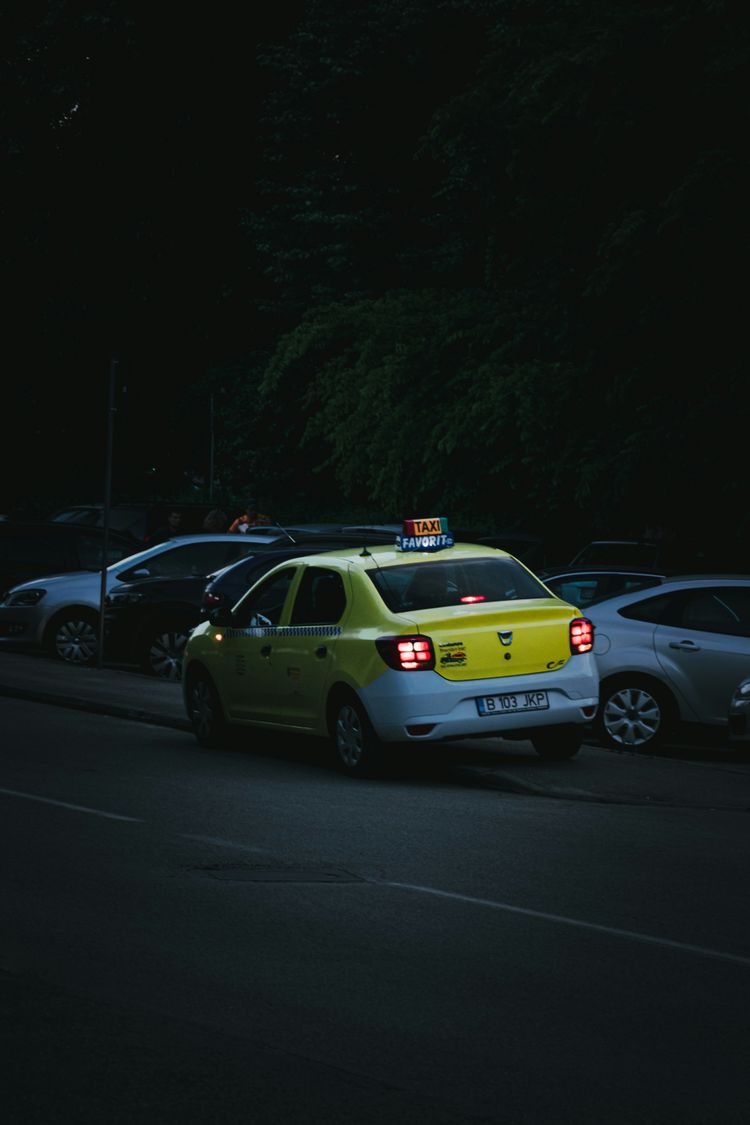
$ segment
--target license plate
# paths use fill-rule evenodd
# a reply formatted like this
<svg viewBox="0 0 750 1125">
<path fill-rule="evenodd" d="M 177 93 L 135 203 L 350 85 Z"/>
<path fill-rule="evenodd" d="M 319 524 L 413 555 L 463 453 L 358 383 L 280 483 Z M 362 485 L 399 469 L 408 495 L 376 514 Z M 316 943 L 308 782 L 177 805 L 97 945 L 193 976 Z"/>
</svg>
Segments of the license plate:
<svg viewBox="0 0 750 1125">
<path fill-rule="evenodd" d="M 548 693 L 544 691 L 528 691 L 530 692 L 508 693 L 477 698 L 476 702 L 478 711 L 481 716 L 495 715 L 507 713 L 544 710 L 549 708 Z"/>
</svg>

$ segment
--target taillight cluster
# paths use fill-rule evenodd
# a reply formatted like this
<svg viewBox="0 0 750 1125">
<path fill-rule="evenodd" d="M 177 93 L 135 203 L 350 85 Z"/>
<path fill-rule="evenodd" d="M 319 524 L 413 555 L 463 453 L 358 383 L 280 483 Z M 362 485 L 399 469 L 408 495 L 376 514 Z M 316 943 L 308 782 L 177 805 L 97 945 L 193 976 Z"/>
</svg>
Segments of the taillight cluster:
<svg viewBox="0 0 750 1125">
<path fill-rule="evenodd" d="M 435 668 L 435 654 L 431 638 L 421 635 L 401 636 L 382 637 L 376 640 L 376 646 L 381 657 L 389 667 L 398 670 L 430 670 Z"/>
<path fill-rule="evenodd" d="M 574 618 L 570 623 L 569 630 L 570 646 L 572 654 L 582 654 L 591 651 L 593 647 L 594 635 L 594 625 L 589 619 L 583 618 Z"/>
</svg>

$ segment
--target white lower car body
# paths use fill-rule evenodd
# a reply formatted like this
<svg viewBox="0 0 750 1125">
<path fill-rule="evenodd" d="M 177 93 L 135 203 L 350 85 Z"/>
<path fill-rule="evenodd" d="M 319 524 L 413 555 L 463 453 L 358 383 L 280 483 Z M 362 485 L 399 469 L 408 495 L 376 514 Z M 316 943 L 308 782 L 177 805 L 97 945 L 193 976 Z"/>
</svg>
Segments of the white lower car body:
<svg viewBox="0 0 750 1125">
<path fill-rule="evenodd" d="M 575 655 L 563 669 L 547 673 L 458 681 L 445 679 L 434 671 L 401 672 L 390 669 L 359 693 L 377 735 L 382 741 L 433 741 L 485 735 L 499 737 L 516 732 L 566 724 L 585 724 L 592 721 L 598 705 L 599 679 L 593 655 Z M 488 714 L 480 714 L 477 700 L 504 696 L 507 709 L 497 700 L 498 710 Z M 538 693 L 546 693 L 547 706 L 542 709 L 524 709 L 524 703 L 529 697 L 538 699 Z M 410 728 L 431 728 L 414 734 Z M 507 697 L 515 697 L 514 705 Z"/>
</svg>

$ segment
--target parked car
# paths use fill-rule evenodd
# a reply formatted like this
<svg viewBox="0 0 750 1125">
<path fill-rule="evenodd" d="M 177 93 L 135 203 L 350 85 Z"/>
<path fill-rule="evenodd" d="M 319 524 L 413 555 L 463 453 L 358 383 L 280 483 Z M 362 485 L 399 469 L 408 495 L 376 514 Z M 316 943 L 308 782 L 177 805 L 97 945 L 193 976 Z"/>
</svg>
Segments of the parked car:
<svg viewBox="0 0 750 1125">
<path fill-rule="evenodd" d="M 456 537 L 468 542 L 474 542 L 482 545 L 491 546 L 506 551 L 522 562 L 537 574 L 545 562 L 546 552 L 546 545 L 544 540 L 540 535 L 518 531 L 499 532 L 488 534 L 480 530 L 475 532 L 468 528 L 464 533 L 457 532 Z"/>
<path fill-rule="evenodd" d="M 583 608 L 609 597 L 657 585 L 666 579 L 666 575 L 651 571 L 641 570 L 633 570 L 615 566 L 589 567 L 569 567 L 543 568 L 537 571 L 537 575 L 559 598 L 579 607 Z"/>
<path fill-rule="evenodd" d="M 222 607 L 232 607 L 247 591 L 265 570 L 261 569 L 266 558 L 276 555 L 278 561 L 320 551 L 360 545 L 366 548 L 368 537 L 360 539 L 361 527 L 356 527 L 349 530 L 340 526 L 339 533 L 316 542 L 314 538 L 282 547 L 280 543 L 271 550 L 264 553 L 263 560 L 256 558 L 241 559 L 227 566 L 210 577 L 203 589 L 200 608 L 200 620 L 207 619 L 213 610 Z M 380 535 L 383 529 L 380 525 L 378 543 L 393 543 L 393 538 L 389 531 Z M 373 544 L 373 538 L 371 533 L 368 541 Z"/>
<path fill-rule="evenodd" d="M 105 618 L 104 653 L 108 661 L 135 665 L 148 674 L 172 680 L 180 679 L 183 652 L 190 632 L 205 616 L 206 608 L 235 603 L 259 577 L 278 562 L 308 554 L 356 545 L 359 537 L 355 534 L 320 536 L 296 531 L 300 541 L 295 543 L 280 537 L 270 544 L 263 542 L 255 550 L 209 576 L 176 576 L 143 578 L 113 585 L 105 599 Z M 244 538 L 252 543 L 257 541 L 252 529 Z M 267 540 L 268 535 L 257 538 Z"/>
<path fill-rule="evenodd" d="M 745 572 L 750 562 L 746 547 L 741 548 L 724 537 L 716 536 L 697 539 L 671 538 L 655 540 L 643 539 L 604 539 L 592 541 L 574 555 L 568 565 L 593 567 L 612 566 L 634 569 L 651 570 L 670 575 L 700 574 L 726 572 Z"/>
<path fill-rule="evenodd" d="M 714 727 L 727 729 L 731 695 L 750 668 L 750 575 L 669 577 L 657 587 L 611 597 L 587 608 L 586 612 L 595 625 L 595 655 L 600 677 L 599 708 L 593 726 L 602 743 L 616 749 L 650 750 L 658 746 L 683 724 L 683 730 Z"/>
<path fill-rule="evenodd" d="M 0 593 L 18 584 L 49 574 L 58 574 L 84 570 L 99 571 L 103 564 L 104 537 L 101 529 L 39 521 L 20 521 L 8 520 L 0 522 Z M 107 538 L 107 563 L 114 563 L 133 553 L 133 540 L 111 531 Z"/>
<path fill-rule="evenodd" d="M 179 510 L 182 515 L 182 529 L 185 534 L 194 534 L 202 531 L 202 521 L 214 506 L 210 504 L 149 502 L 136 502 L 112 505 L 109 514 L 109 528 L 131 537 L 140 547 L 157 527 L 164 525 L 170 510 Z M 71 505 L 53 512 L 47 517 L 54 522 L 78 524 L 94 527 L 102 527 L 104 520 L 104 505 L 99 503 Z M 222 533 L 228 530 L 228 526 L 222 529 Z"/>
<path fill-rule="evenodd" d="M 91 570 L 47 576 L 13 586 L 0 601 L 0 643 L 45 650 L 51 655 L 75 664 L 90 664 L 98 654 L 101 575 Z M 106 568 L 105 593 L 117 582 L 141 578 L 191 575 L 203 578 L 234 559 L 258 550 L 260 539 L 228 534 L 215 535 L 204 533 L 165 541 L 145 550 L 127 556 Z M 268 534 L 264 542 L 269 545 L 275 543 L 278 536 Z"/>
<path fill-rule="evenodd" d="M 584 729 L 596 710 L 598 686 L 591 625 L 575 608 L 559 600 L 518 560 L 491 547 L 455 544 L 449 534 L 428 535 L 409 529 L 396 544 L 302 556 L 279 564 L 257 582 L 233 608 L 218 608 L 190 634 L 183 661 L 183 696 L 197 741 L 207 747 L 221 742 L 228 724 L 289 731 L 331 739 L 339 768 L 354 777 L 378 770 L 386 744 L 433 744 L 445 739 L 475 736 L 514 737 L 529 739 L 540 757 L 558 760 L 570 758 L 581 746 Z"/>
</svg>

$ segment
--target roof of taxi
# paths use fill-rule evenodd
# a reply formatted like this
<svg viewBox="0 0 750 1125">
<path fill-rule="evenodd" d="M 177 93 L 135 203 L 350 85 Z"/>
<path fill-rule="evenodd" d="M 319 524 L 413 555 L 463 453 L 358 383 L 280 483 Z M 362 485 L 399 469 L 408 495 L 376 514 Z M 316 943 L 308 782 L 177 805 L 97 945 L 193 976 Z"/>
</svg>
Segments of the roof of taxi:
<svg viewBox="0 0 750 1125">
<path fill-rule="evenodd" d="M 464 543 L 456 543 L 452 546 L 436 550 L 402 550 L 393 545 L 367 545 L 334 550 L 298 557 L 295 562 L 311 562 L 318 566 L 324 565 L 327 560 L 344 562 L 366 571 L 379 569 L 385 567 L 423 563 L 432 563 L 459 558 L 486 557 L 510 557 L 508 552 L 498 548 L 483 545 Z"/>
</svg>

